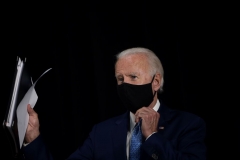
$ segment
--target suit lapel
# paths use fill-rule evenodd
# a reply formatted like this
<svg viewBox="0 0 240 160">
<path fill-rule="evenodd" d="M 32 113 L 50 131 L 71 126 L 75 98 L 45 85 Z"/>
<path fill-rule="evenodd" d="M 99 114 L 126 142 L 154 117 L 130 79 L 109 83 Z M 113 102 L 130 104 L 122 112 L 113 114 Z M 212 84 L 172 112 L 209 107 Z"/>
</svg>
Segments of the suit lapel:
<svg viewBox="0 0 240 160">
<path fill-rule="evenodd" d="M 161 105 L 158 111 L 160 114 L 160 119 L 158 125 L 158 131 L 161 132 L 165 130 L 167 126 L 167 122 L 172 119 L 173 115 L 174 115 L 173 112 L 174 114 L 173 110 L 172 110 L 164 105 L 162 102 Z"/>
<path fill-rule="evenodd" d="M 129 123 L 129 112 L 127 112 L 124 114 L 115 122 L 115 129 L 112 137 L 114 149 L 113 148 L 115 159 L 116 160 L 125 160 L 127 159 L 126 154 L 126 142 L 127 134 Z"/>
</svg>

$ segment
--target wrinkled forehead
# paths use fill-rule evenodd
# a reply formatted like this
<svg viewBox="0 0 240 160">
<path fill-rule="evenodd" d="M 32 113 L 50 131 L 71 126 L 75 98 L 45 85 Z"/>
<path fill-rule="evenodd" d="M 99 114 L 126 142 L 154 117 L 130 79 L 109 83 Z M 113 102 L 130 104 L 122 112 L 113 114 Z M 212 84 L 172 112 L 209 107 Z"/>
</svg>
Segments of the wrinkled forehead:
<svg viewBox="0 0 240 160">
<path fill-rule="evenodd" d="M 119 58 L 117 62 L 116 63 L 115 67 L 115 71 L 116 75 L 118 73 L 126 74 L 127 73 L 139 73 L 137 74 L 144 73 L 149 73 L 150 69 L 150 67 L 148 61 L 147 56 L 143 54 L 132 54 L 134 55 L 129 55 Z"/>
</svg>

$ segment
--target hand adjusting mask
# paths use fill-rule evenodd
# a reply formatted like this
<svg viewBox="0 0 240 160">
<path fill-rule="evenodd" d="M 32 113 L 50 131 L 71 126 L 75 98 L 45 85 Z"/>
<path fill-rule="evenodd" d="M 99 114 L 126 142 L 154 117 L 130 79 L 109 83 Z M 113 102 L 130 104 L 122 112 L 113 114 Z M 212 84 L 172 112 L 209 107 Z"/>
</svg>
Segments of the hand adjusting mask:
<svg viewBox="0 0 240 160">
<path fill-rule="evenodd" d="M 118 94 L 123 104 L 127 109 L 133 113 L 136 113 L 137 110 L 143 107 L 148 107 L 151 103 L 156 93 L 156 90 L 154 94 L 153 95 L 152 88 L 152 83 L 154 79 L 155 75 L 154 74 L 152 81 L 149 83 L 141 85 L 135 85 L 127 83 L 123 83 L 119 85 L 117 85 L 117 88 Z"/>
</svg>

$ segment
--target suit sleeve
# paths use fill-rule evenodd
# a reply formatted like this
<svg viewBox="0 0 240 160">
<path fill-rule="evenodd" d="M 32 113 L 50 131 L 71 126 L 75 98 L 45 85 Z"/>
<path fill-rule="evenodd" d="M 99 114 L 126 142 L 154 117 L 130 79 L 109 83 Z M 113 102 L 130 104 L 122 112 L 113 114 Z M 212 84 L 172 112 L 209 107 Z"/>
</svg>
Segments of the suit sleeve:
<svg viewBox="0 0 240 160">
<path fill-rule="evenodd" d="M 152 159 L 171 160 L 206 160 L 206 150 L 205 143 L 204 143 L 206 131 L 206 127 L 205 122 L 200 118 L 198 117 L 194 120 L 189 122 L 189 123 L 178 136 L 178 137 L 173 140 L 169 140 L 164 137 L 159 133 L 155 133 L 145 141 L 143 145 L 143 149 Z"/>
<path fill-rule="evenodd" d="M 83 145 L 81 146 L 66 159 L 69 160 L 90 160 L 94 159 L 94 135 L 96 127 L 97 126 L 94 126 L 92 132 L 91 131 L 89 137 L 85 140 Z"/>
<path fill-rule="evenodd" d="M 35 140 L 26 146 L 22 149 L 25 159 L 26 160 L 54 160 L 54 158 L 51 153 L 50 151 L 45 144 L 41 135 L 39 135 Z M 93 156 L 93 145 L 92 140 L 94 133 L 92 132 L 91 131 L 90 135 L 85 141 L 83 146 L 81 146 L 66 159 L 69 160 L 87 160 L 94 159 Z"/>
<path fill-rule="evenodd" d="M 26 146 L 22 148 L 23 153 L 26 160 L 53 160 L 53 158 L 50 152 L 44 143 L 43 139 L 42 138 L 40 134 L 35 140 Z"/>
</svg>

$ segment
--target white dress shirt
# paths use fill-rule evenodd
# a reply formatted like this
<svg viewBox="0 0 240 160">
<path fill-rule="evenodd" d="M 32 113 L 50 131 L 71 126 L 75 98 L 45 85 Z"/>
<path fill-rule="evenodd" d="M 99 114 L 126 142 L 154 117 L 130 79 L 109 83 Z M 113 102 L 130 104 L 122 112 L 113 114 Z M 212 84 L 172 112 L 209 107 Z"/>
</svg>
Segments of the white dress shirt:
<svg viewBox="0 0 240 160">
<path fill-rule="evenodd" d="M 126 146 L 127 158 L 128 160 L 129 158 L 129 152 L 130 140 L 132 132 L 133 129 L 136 123 L 135 120 L 135 116 L 131 111 L 130 114 L 130 129 L 127 134 Z M 154 107 L 152 108 L 156 111 L 158 111 L 159 107 L 160 109 L 160 103 L 158 99 Z M 155 132 L 153 133 L 146 138 L 146 141 L 152 134 L 156 133 Z"/>
</svg>

